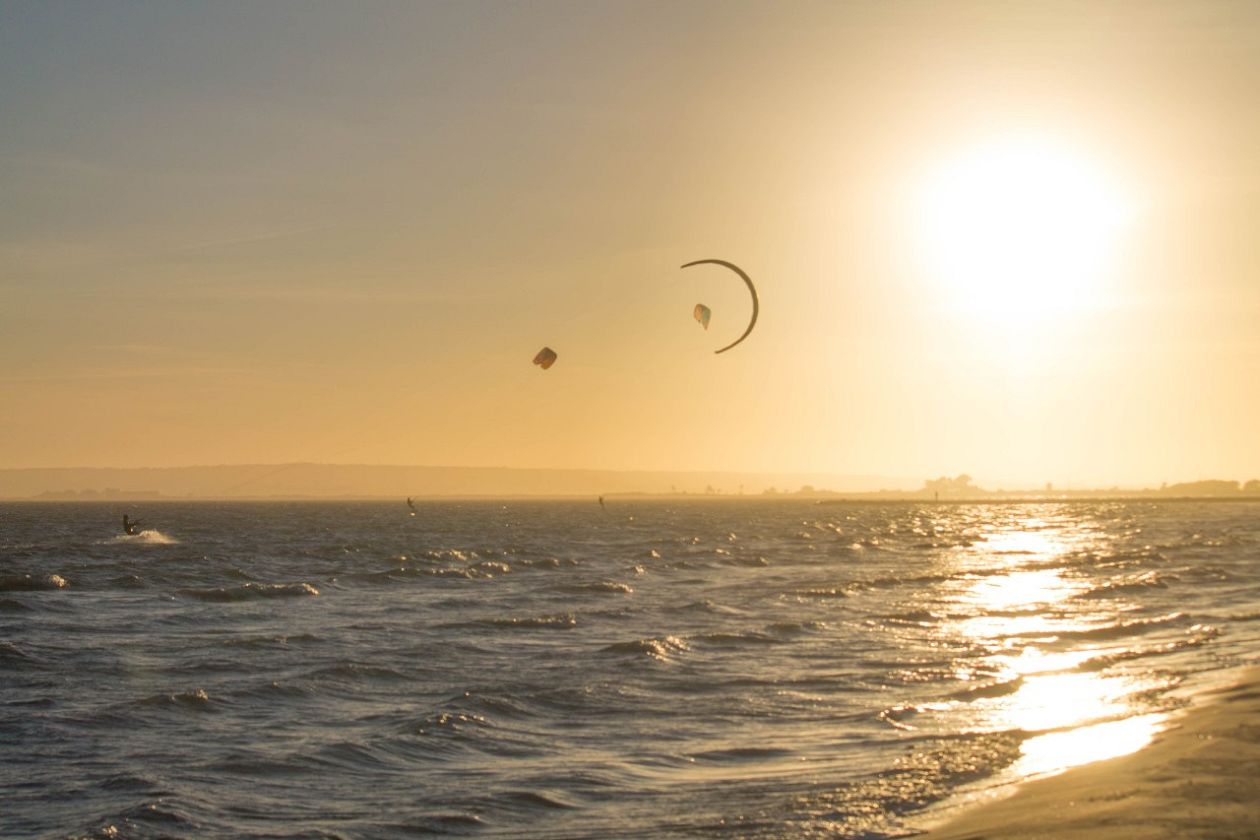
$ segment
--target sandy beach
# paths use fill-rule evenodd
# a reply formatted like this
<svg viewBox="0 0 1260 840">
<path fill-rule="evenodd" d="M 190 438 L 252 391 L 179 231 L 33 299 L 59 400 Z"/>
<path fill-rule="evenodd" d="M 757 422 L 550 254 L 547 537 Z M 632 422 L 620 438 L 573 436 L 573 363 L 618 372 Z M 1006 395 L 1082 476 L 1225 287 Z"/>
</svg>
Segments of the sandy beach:
<svg viewBox="0 0 1260 840">
<path fill-rule="evenodd" d="M 1146 748 L 1133 754 L 1076 768 L 1060 775 L 1030 782 L 1009 798 L 975 807 L 924 836 L 929 840 L 974 840 L 1004 838 L 1048 838 L 1081 840 L 1175 838 L 1260 838 L 1260 669 L 1252 669 L 1230 688 L 1215 691 L 1178 718 Z"/>
</svg>

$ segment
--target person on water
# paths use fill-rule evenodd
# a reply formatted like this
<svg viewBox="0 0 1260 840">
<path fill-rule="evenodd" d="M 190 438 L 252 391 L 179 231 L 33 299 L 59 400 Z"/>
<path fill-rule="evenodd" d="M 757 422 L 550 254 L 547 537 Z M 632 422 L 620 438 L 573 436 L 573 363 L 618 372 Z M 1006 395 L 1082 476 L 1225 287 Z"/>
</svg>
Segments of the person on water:
<svg viewBox="0 0 1260 840">
<path fill-rule="evenodd" d="M 143 526 L 141 522 L 137 520 L 130 520 L 127 514 L 123 514 L 123 524 L 125 535 L 137 535 Z"/>
</svg>

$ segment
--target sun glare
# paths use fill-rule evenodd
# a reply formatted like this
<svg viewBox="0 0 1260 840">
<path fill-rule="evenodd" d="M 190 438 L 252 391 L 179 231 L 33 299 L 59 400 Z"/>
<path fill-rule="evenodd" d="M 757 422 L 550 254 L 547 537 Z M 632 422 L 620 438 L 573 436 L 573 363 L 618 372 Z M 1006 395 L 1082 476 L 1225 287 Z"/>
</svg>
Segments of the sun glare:
<svg viewBox="0 0 1260 840">
<path fill-rule="evenodd" d="M 1121 232 L 1129 215 L 1127 203 L 1102 168 L 1073 151 L 1040 141 L 1010 139 L 969 150 L 944 165 L 924 183 L 917 204 L 920 253 L 926 273 L 948 295 L 948 306 L 1020 323 L 1041 320 L 1052 314 L 1091 308 L 1101 299 L 1100 285 L 1114 258 Z"/>
</svg>

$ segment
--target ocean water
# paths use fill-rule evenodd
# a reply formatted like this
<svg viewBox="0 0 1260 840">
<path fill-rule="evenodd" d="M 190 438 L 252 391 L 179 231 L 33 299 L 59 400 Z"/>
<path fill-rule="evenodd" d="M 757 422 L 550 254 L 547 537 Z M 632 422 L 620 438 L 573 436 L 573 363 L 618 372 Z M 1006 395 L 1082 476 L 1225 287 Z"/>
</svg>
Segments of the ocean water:
<svg viewBox="0 0 1260 840">
<path fill-rule="evenodd" d="M 425 502 L 414 517 L 398 503 L 11 504 L 0 507 L 0 836 L 7 837 L 756 837 L 895 837 L 915 833 L 935 807 L 975 790 L 1139 747 L 1178 709 L 1258 656 L 1260 635 L 1260 505 L 1247 503 L 817 504 L 796 500 L 613 501 L 603 510 L 594 502 Z M 133 538 L 118 535 L 122 512 L 139 516 L 153 528 Z"/>
</svg>

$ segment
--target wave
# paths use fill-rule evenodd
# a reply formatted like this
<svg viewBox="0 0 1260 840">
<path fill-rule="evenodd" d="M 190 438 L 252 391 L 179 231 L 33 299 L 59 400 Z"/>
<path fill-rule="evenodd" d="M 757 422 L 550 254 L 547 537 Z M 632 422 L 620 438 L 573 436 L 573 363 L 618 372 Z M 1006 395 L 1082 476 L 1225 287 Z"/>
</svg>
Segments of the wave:
<svg viewBox="0 0 1260 840">
<path fill-rule="evenodd" d="M 487 561 L 473 565 L 453 567 L 426 567 L 404 566 L 375 571 L 351 572 L 332 579 L 338 581 L 361 582 L 376 585 L 388 585 L 430 578 L 457 578 L 467 580 L 486 580 L 511 572 L 511 567 L 498 561 Z"/>
<path fill-rule="evenodd" d="M 309 675 L 312 679 L 321 680 L 355 681 L 363 679 L 405 680 L 406 676 L 401 672 L 390 667 L 349 662 L 341 662 L 317 670 Z"/>
<path fill-rule="evenodd" d="M 928 574 L 906 576 L 896 575 L 881 576 L 865 580 L 856 580 L 844 587 L 850 591 L 858 590 L 891 588 L 906 585 L 927 585 L 943 583 L 952 579 L 955 575 L 949 574 L 932 573 Z M 976 574 L 976 570 L 967 570 L 964 574 Z"/>
<path fill-rule="evenodd" d="M 315 692 L 312 688 L 301 685 L 272 681 L 267 683 L 233 692 L 233 697 L 268 700 L 273 700 L 277 698 L 305 698 L 314 696 Z"/>
<path fill-rule="evenodd" d="M 801 621 L 776 622 L 767 626 L 767 630 L 773 634 L 787 636 L 798 635 L 810 632 L 815 632 L 827 629 L 827 622 L 816 620 Z"/>
<path fill-rule="evenodd" d="M 32 657 L 24 652 L 16 645 L 5 641 L 0 641 L 0 664 L 10 667 L 21 666 L 29 664 L 34 661 Z"/>
<path fill-rule="evenodd" d="M 851 593 L 848 588 L 836 587 L 828 588 L 813 588 L 799 591 L 795 593 L 798 598 L 817 598 L 824 599 L 845 598 L 850 597 Z"/>
<path fill-rule="evenodd" d="M 549 796 L 536 791 L 509 791 L 498 796 L 497 798 L 513 804 L 522 805 L 532 809 L 544 809 L 548 810 L 571 809 L 577 806 L 564 801 L 553 794 Z"/>
<path fill-rule="evenodd" d="M 405 728 L 417 735 L 432 736 L 438 735 L 453 736 L 461 736 L 474 730 L 488 727 L 488 721 L 484 716 L 472 713 L 440 712 L 429 716 L 417 724 L 413 722 L 407 724 Z"/>
<path fill-rule="evenodd" d="M 928 683 L 949 682 L 957 679 L 957 668 L 953 661 L 948 659 L 935 662 L 921 661 L 912 663 L 888 660 L 873 660 L 871 664 L 886 670 L 882 679 L 907 686 Z M 976 671 L 981 673 L 983 668 Z"/>
<path fill-rule="evenodd" d="M 134 702 L 136 705 L 146 707 L 175 707 L 199 711 L 210 710 L 211 702 L 209 695 L 204 689 L 198 688 L 178 693 L 152 695 Z"/>
<path fill-rule="evenodd" d="M 19 574 L 0 577 L 0 592 L 44 591 L 61 589 L 68 586 L 68 581 L 64 578 L 57 574 L 37 576 L 29 574 Z"/>
<path fill-rule="evenodd" d="M 631 594 L 635 591 L 629 584 L 612 581 L 599 581 L 597 582 L 563 584 L 556 588 L 560 591 L 577 594 L 585 593 L 604 594 Z"/>
<path fill-rule="evenodd" d="M 159 784 L 154 780 L 126 772 L 111 776 L 100 783 L 100 787 L 104 790 L 135 792 L 153 792 L 153 795 L 165 796 L 170 794 L 159 790 L 154 792 Z"/>
<path fill-rule="evenodd" d="M 261 599 L 318 596 L 320 591 L 313 585 L 303 582 L 284 584 L 264 584 L 251 582 L 235 587 L 219 587 L 204 589 L 184 589 L 179 591 L 180 595 L 208 602 L 227 603 Z"/>
<path fill-rule="evenodd" d="M 714 646 L 726 647 L 776 644 L 782 641 L 766 634 L 754 632 L 712 632 L 692 637 L 694 641 Z"/>
<path fill-rule="evenodd" d="M 338 579 L 372 584 L 387 585 L 391 583 L 403 582 L 409 579 L 433 576 L 444 572 L 453 573 L 461 577 L 470 578 L 468 571 L 463 569 L 453 570 L 441 569 L 419 568 L 407 566 L 399 566 L 393 568 L 376 571 L 354 572 L 342 575 Z"/>
<path fill-rule="evenodd" d="M 691 647 L 682 639 L 675 636 L 664 636 L 611 644 L 603 649 L 612 653 L 640 655 L 659 660 L 666 660 L 672 656 L 688 651 Z"/>
<path fill-rule="evenodd" d="M 141 803 L 97 822 L 98 827 L 83 835 L 70 835 L 87 840 L 98 838 L 138 837 L 144 836 L 177 837 L 197 832 L 197 827 L 188 816 L 176 810 L 169 808 L 164 799 L 160 798 L 155 802 Z"/>
<path fill-rule="evenodd" d="M 726 561 L 725 565 L 748 568 L 762 568 L 771 566 L 771 561 L 763 555 L 742 555 L 737 557 L 733 556 Z"/>
<path fill-rule="evenodd" d="M 726 616 L 740 616 L 745 615 L 746 611 L 724 604 L 720 604 L 708 598 L 701 600 L 664 608 L 671 613 L 686 616 L 696 612 L 702 612 Z"/>
<path fill-rule="evenodd" d="M 1234 574 L 1222 569 L 1210 567 L 1184 567 L 1176 570 L 1177 575 L 1187 582 L 1200 586 L 1232 583 L 1238 579 Z"/>
<path fill-rule="evenodd" d="M 562 567 L 560 566 L 572 567 L 579 565 L 579 561 L 569 558 L 542 557 L 540 558 L 528 558 L 518 559 L 513 562 L 518 568 L 529 569 L 537 568 L 542 569 L 554 569 Z"/>
<path fill-rule="evenodd" d="M 709 750 L 690 754 L 690 758 L 695 760 L 716 763 L 738 763 L 752 761 L 762 761 L 789 757 L 795 754 L 792 750 L 777 748 L 740 747 L 736 748 Z"/>
<path fill-rule="evenodd" d="M 380 827 L 389 829 L 400 836 L 432 834 L 437 835 L 459 835 L 476 833 L 485 828 L 485 823 L 481 817 L 475 814 L 440 814 L 426 815 L 397 826 L 385 824 Z"/>
<path fill-rule="evenodd" d="M 1097 671 L 1105 669 L 1122 662 L 1154 656 L 1160 656 L 1177 653 L 1186 650 L 1201 647 L 1219 636 L 1221 630 L 1209 625 L 1195 625 L 1189 629 L 1194 634 L 1189 637 L 1165 643 L 1137 647 L 1130 649 L 1107 653 L 1082 661 L 1078 667 L 1084 671 Z"/>
<path fill-rule="evenodd" d="M 917 728 L 906 721 L 916 717 L 927 708 L 913 705 L 899 705 L 886 708 L 879 713 L 878 719 L 897 729 L 904 731 L 912 731 Z"/>
<path fill-rule="evenodd" d="M 577 626 L 577 617 L 571 613 L 558 614 L 527 617 L 519 617 L 484 619 L 469 624 L 493 627 L 520 628 L 560 629 L 570 629 Z"/>
<path fill-rule="evenodd" d="M 214 761 L 206 767 L 214 772 L 247 777 L 252 780 L 263 778 L 282 779 L 308 773 L 309 769 L 304 766 L 305 757 L 300 755 L 274 758 L 261 756 L 257 750 L 234 750 L 227 755 Z M 328 838 L 334 835 L 317 835 L 322 838 Z"/>
<path fill-rule="evenodd" d="M 116 535 L 107 540 L 100 541 L 96 544 L 129 544 L 152 545 L 175 545 L 182 544 L 179 540 L 155 529 L 147 529 L 134 535 L 124 534 Z"/>
<path fill-rule="evenodd" d="M 492 715 L 510 718 L 524 718 L 531 717 L 532 713 L 521 705 L 514 701 L 505 697 L 487 694 L 479 690 L 468 690 L 446 700 L 443 705 L 459 708 L 460 707 L 470 708 L 482 711 Z"/>
<path fill-rule="evenodd" d="M 1014 636 L 1033 635 L 1040 637 L 1051 635 L 1060 641 L 1093 640 L 1108 640 L 1143 634 L 1182 623 L 1189 620 L 1185 613 L 1177 612 L 1155 617 L 1135 620 L 1125 622 L 1121 621 L 1081 630 L 1051 631 L 1038 631 L 1028 634 L 1013 634 Z"/>
<path fill-rule="evenodd" d="M 321 746 L 312 758 L 314 764 L 347 769 L 360 770 L 364 768 L 382 767 L 387 764 L 387 758 L 376 746 L 357 741 L 340 741 Z"/>
<path fill-rule="evenodd" d="M 133 574 L 124 574 L 110 580 L 110 586 L 121 589 L 136 588 L 141 588 L 145 587 L 146 583 L 140 576 Z"/>
<path fill-rule="evenodd" d="M 906 625 L 923 626 L 932 626 L 941 620 L 941 616 L 929 610 L 911 610 L 905 612 L 886 615 L 882 617 L 889 622 Z"/>
<path fill-rule="evenodd" d="M 438 549 L 434 550 L 427 550 L 420 553 L 420 556 L 431 560 L 448 561 L 454 560 L 455 561 L 465 563 L 481 559 L 481 555 L 475 551 L 466 551 L 455 549 Z"/>
<path fill-rule="evenodd" d="M 837 825 L 842 827 L 842 837 L 900 837 L 912 834 L 898 819 L 953 795 L 960 786 L 989 778 L 1018 759 L 1023 738 L 1020 733 L 999 732 L 928 738 L 897 760 L 895 767 L 824 790 L 809 792 L 793 799 L 791 812 L 782 816 L 783 822 L 770 827 L 769 836 L 809 836 L 835 833 Z"/>
<path fill-rule="evenodd" d="M 320 641 L 320 637 L 307 633 L 299 633 L 290 635 L 273 635 L 236 637 L 223 640 L 220 644 L 229 647 L 257 648 L 261 649 L 274 648 L 285 648 L 294 643 Z"/>
<path fill-rule="evenodd" d="M 952 694 L 951 698 L 967 702 L 983 699 L 992 699 L 1011 695 L 1018 691 L 1024 684 L 1021 676 L 1010 680 L 987 683 L 977 686 L 960 689 Z"/>
<path fill-rule="evenodd" d="M 1152 588 L 1166 589 L 1170 582 L 1176 582 L 1181 579 L 1176 575 L 1150 571 L 1123 580 L 1108 582 L 1075 596 L 1082 599 L 1109 598 L 1121 595 L 1146 591 Z"/>
</svg>

